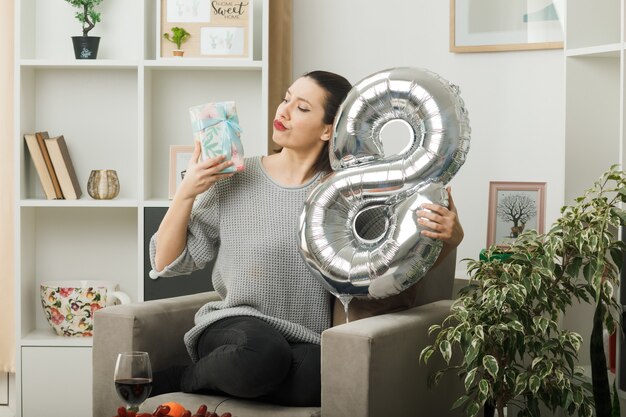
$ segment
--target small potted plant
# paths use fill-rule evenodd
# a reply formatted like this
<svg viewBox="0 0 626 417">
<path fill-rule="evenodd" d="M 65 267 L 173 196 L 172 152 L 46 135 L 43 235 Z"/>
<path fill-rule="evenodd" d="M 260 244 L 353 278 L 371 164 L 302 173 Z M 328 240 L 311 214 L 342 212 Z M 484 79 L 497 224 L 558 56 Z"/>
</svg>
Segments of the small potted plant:
<svg viewBox="0 0 626 417">
<path fill-rule="evenodd" d="M 175 44 L 176 45 L 176 49 L 172 51 L 173 55 L 179 57 L 183 56 L 184 52 L 181 48 L 182 43 L 186 42 L 191 36 L 184 28 L 178 27 L 173 27 L 171 30 L 172 34 L 171 37 L 169 33 L 164 33 L 163 36 L 165 39 Z"/>
<path fill-rule="evenodd" d="M 100 4 L 103 0 L 65 0 L 72 6 L 78 9 L 74 17 L 82 24 L 83 36 L 74 36 L 72 37 L 76 59 L 95 59 L 97 55 L 100 37 L 88 36 L 88 33 L 94 28 L 96 23 L 100 22 L 100 13 L 95 11 L 95 7 Z"/>
</svg>

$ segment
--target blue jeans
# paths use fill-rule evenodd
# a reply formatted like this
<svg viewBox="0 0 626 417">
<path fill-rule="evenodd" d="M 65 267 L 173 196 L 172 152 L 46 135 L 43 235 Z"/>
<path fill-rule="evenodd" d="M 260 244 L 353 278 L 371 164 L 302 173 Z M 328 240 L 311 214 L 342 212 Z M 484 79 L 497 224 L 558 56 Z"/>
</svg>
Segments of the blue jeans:
<svg viewBox="0 0 626 417">
<path fill-rule="evenodd" d="M 186 369 L 183 374 L 180 388 L 185 392 L 219 392 L 238 397 L 255 399 L 290 406 L 320 406 L 321 376 L 320 362 L 321 354 L 320 345 L 305 343 L 289 343 L 280 332 L 259 318 L 247 316 L 239 316 L 223 319 L 209 326 L 198 339 L 197 349 L 200 360 Z"/>
</svg>

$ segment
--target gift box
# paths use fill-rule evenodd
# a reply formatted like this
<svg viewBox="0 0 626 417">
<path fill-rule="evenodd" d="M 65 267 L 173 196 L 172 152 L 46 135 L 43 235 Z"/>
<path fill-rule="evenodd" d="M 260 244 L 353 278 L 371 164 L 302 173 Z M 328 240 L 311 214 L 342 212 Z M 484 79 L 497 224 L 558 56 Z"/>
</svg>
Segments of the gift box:
<svg viewBox="0 0 626 417">
<path fill-rule="evenodd" d="M 221 172 L 232 172 L 242 170 L 244 164 L 243 160 L 244 154 L 241 138 L 241 130 L 234 101 L 210 103 L 191 107 L 190 112 L 194 140 L 198 141 L 201 145 L 202 155 L 202 160 L 222 155 L 226 156 L 226 160 L 232 160 L 235 164 Z"/>
</svg>

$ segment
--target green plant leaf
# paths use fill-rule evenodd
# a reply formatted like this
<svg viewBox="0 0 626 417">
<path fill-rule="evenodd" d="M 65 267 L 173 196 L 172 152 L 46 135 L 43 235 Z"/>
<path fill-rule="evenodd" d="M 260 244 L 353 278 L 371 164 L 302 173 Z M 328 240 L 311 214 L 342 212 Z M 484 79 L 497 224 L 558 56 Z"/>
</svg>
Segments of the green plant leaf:
<svg viewBox="0 0 626 417">
<path fill-rule="evenodd" d="M 606 326 L 606 328 L 609 334 L 613 334 L 616 330 L 616 324 L 614 319 L 610 316 L 608 316 L 605 324 Z"/>
<path fill-rule="evenodd" d="M 549 361 L 548 361 L 545 366 L 540 375 L 541 378 L 544 379 L 551 373 L 554 365 L 553 366 L 553 362 Z"/>
<path fill-rule="evenodd" d="M 591 282 L 591 278 L 593 274 L 593 272 L 591 269 L 591 263 L 588 263 L 584 265 L 583 270 L 583 277 L 589 282 Z M 579 252 L 582 252 L 582 249 L 579 249 Z"/>
<path fill-rule="evenodd" d="M 513 320 L 515 321 L 511 321 L 508 325 L 510 328 L 518 332 L 523 333 L 524 333 L 524 329 L 522 324 L 517 320 Z"/>
<path fill-rule="evenodd" d="M 474 368 L 468 372 L 465 378 L 464 383 L 465 389 L 468 393 L 475 378 L 478 368 Z"/>
<path fill-rule="evenodd" d="M 497 362 L 495 358 L 491 355 L 485 355 L 482 361 L 483 365 L 489 374 L 496 380 L 499 369 L 499 367 Z"/>
<path fill-rule="evenodd" d="M 481 340 L 484 341 L 484 333 L 482 325 L 478 325 L 474 327 L 475 331 L 475 335 Z"/>
<path fill-rule="evenodd" d="M 536 365 L 542 361 L 543 359 L 543 357 L 538 357 L 533 360 L 531 365 L 531 369 L 534 369 Z"/>
<path fill-rule="evenodd" d="M 434 351 L 434 348 L 431 346 L 427 346 L 422 350 L 420 354 L 419 361 L 422 362 L 427 363 L 429 359 L 432 355 Z"/>
<path fill-rule="evenodd" d="M 467 416 L 470 417 L 474 417 L 477 415 L 480 408 L 480 406 L 478 403 L 474 402 L 473 402 L 471 403 L 470 403 L 467 409 Z"/>
<path fill-rule="evenodd" d="M 574 372 L 575 375 L 580 376 L 585 376 L 585 368 L 584 368 L 581 366 L 576 366 Z M 589 383 L 584 382 L 584 383 L 581 384 L 582 387 L 586 389 L 591 389 L 592 385 Z"/>
<path fill-rule="evenodd" d="M 562 408 L 567 409 L 569 408 L 573 401 L 573 393 L 570 391 L 569 390 L 563 398 L 562 407 Z"/>
<path fill-rule="evenodd" d="M 615 247 L 615 246 L 610 249 L 611 259 L 618 269 L 622 269 L 622 265 L 624 262 L 624 252 L 622 248 L 620 247 Z"/>
<path fill-rule="evenodd" d="M 569 340 L 572 344 L 575 350 L 576 351 L 580 350 L 580 348 L 582 341 L 582 337 L 580 334 L 573 332 L 569 332 L 567 336 Z"/>
<path fill-rule="evenodd" d="M 612 214 L 618 216 L 621 222 L 620 225 L 626 225 L 626 211 L 616 207 L 612 207 L 611 210 Z"/>
<path fill-rule="evenodd" d="M 479 385 L 479 391 L 482 395 L 482 398 L 487 398 L 487 397 L 489 393 L 489 384 L 487 380 L 485 379 L 481 379 L 479 382 L 478 387 Z"/>
<path fill-rule="evenodd" d="M 455 409 L 463 405 L 470 398 L 468 395 L 464 395 L 462 396 L 454 402 L 451 408 L 451 410 Z"/>
<path fill-rule="evenodd" d="M 518 396 L 522 394 L 526 388 L 527 384 L 527 380 L 526 375 L 525 373 L 520 373 L 517 377 L 515 382 L 515 386 L 514 390 L 515 396 Z"/>
<path fill-rule="evenodd" d="M 445 373 L 445 370 L 440 370 L 436 372 L 432 377 L 431 385 L 433 386 L 438 385 L 441 378 Z"/>
<path fill-rule="evenodd" d="M 605 280 L 602 284 L 602 289 L 605 296 L 609 299 L 613 296 L 613 286 L 611 282 L 607 280 Z"/>
<path fill-rule="evenodd" d="M 529 382 L 528 386 L 532 393 L 536 394 L 540 387 L 541 383 L 540 378 L 536 375 L 532 375 L 529 380 Z"/>
<path fill-rule="evenodd" d="M 578 388 L 573 390 L 573 398 L 574 404 L 578 407 L 582 404 L 583 400 L 583 392 L 582 388 Z"/>
<path fill-rule="evenodd" d="M 465 357 L 465 362 L 464 362 L 466 366 L 471 366 L 474 361 L 476 358 L 479 352 L 479 348 L 481 345 L 480 341 L 476 339 L 474 339 L 470 344 L 469 348 L 467 350 Z"/>
<path fill-rule="evenodd" d="M 523 305 L 527 296 L 527 291 L 524 285 L 520 284 L 513 284 L 516 290 L 513 294 L 513 296 L 516 302 L 519 306 Z"/>
<path fill-rule="evenodd" d="M 546 318 L 542 317 L 533 317 L 533 322 L 536 328 L 540 331 L 541 335 L 545 335 L 549 322 Z"/>
<path fill-rule="evenodd" d="M 444 340 L 439 344 L 439 349 L 441 353 L 443 358 L 446 362 L 448 364 L 449 364 L 451 357 L 452 350 L 451 349 L 451 345 L 449 341 L 448 340 Z"/>
<path fill-rule="evenodd" d="M 441 329 L 442 326 L 438 324 L 433 324 L 435 325 L 431 325 L 428 330 L 428 334 L 430 335 L 435 331 Z"/>
</svg>

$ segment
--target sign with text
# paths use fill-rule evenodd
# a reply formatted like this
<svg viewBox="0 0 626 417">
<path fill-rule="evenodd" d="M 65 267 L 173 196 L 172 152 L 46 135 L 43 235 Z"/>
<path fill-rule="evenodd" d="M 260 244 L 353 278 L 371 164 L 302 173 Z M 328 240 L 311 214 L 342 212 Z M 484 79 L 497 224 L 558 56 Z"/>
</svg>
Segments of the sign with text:
<svg viewBox="0 0 626 417">
<path fill-rule="evenodd" d="M 157 50 L 159 58 L 167 58 L 172 57 L 175 50 L 184 50 L 184 57 L 229 58 L 243 58 L 252 59 L 253 0 L 159 0 L 159 22 L 157 29 Z M 181 33 L 179 29 L 183 29 L 189 34 L 178 47 L 175 36 L 177 32 Z M 163 35 L 168 34 L 169 40 Z"/>
</svg>

